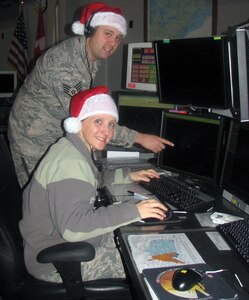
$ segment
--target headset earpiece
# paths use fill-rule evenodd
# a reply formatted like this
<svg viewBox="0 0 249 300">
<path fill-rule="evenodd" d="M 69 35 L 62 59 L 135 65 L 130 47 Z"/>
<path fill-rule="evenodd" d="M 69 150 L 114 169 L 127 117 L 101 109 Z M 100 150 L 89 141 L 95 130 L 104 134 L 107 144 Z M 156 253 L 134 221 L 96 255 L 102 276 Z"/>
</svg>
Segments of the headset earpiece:
<svg viewBox="0 0 249 300">
<path fill-rule="evenodd" d="M 86 38 L 93 36 L 95 31 L 95 28 L 90 25 L 93 18 L 95 14 L 101 11 L 103 9 L 101 8 L 93 12 L 91 16 L 89 17 L 88 21 L 85 26 L 84 30 L 84 34 Z M 88 11 L 87 9 L 86 13 L 87 15 L 87 11 Z"/>
<path fill-rule="evenodd" d="M 88 24 L 85 26 L 84 33 L 85 37 L 87 38 L 93 36 L 95 29 L 91 26 Z"/>
</svg>

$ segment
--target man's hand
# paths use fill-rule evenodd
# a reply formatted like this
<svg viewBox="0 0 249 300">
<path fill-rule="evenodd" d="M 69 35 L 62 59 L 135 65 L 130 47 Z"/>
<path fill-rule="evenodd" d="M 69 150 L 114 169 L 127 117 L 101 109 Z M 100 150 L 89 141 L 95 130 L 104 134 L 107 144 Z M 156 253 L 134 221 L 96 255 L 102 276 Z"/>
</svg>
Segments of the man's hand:
<svg viewBox="0 0 249 300">
<path fill-rule="evenodd" d="M 166 139 L 164 139 L 158 136 L 149 134 L 145 134 L 138 132 L 137 136 L 136 137 L 135 143 L 137 143 L 141 145 L 145 148 L 154 152 L 155 153 L 157 153 L 161 151 L 165 148 L 165 145 L 168 145 L 172 147 L 175 145 L 173 143 Z"/>
</svg>

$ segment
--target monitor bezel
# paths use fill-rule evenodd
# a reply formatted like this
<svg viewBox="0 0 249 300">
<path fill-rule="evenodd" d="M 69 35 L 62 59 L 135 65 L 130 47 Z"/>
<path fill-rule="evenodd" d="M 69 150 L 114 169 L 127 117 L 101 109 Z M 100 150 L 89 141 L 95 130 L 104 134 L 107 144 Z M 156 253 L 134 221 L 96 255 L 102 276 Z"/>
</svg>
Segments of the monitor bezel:
<svg viewBox="0 0 249 300">
<path fill-rule="evenodd" d="M 245 212 L 249 213 L 249 195 L 248 191 L 243 190 L 239 187 L 234 184 L 231 178 L 231 170 L 233 170 L 234 159 L 234 155 L 237 148 L 237 140 L 234 139 L 239 137 L 236 135 L 236 131 L 239 132 L 241 127 L 246 126 L 249 133 L 249 122 L 240 122 L 235 119 L 231 120 L 228 138 L 224 161 L 221 178 L 220 183 L 220 187 L 221 185 L 223 191 L 222 193 L 223 197 L 234 205 L 238 207 Z"/>
<path fill-rule="evenodd" d="M 169 114 L 173 117 L 185 118 L 206 119 L 211 121 L 218 122 L 217 126 L 219 126 L 218 133 L 215 158 L 213 172 L 211 177 L 201 175 L 191 172 L 183 170 L 184 169 L 180 170 L 176 168 L 169 166 L 163 164 L 163 150 L 158 155 L 157 164 L 160 168 L 165 169 L 174 173 L 181 174 L 188 176 L 193 179 L 198 179 L 204 182 L 214 184 L 218 187 L 220 183 L 220 178 L 222 170 L 224 153 L 225 153 L 225 143 L 227 136 L 227 128 L 230 121 L 225 117 L 213 114 L 193 113 L 185 115 L 174 113 L 168 112 L 166 111 L 163 117 L 162 133 L 161 137 L 167 138 L 165 130 L 167 129 L 165 125 L 167 121 L 167 114 Z"/>
<path fill-rule="evenodd" d="M 177 107 L 189 107 L 209 109 L 228 109 L 231 99 L 230 77 L 229 68 L 229 61 L 227 40 L 227 36 L 209 36 L 205 37 L 190 38 L 176 39 L 168 39 L 153 41 L 156 55 L 157 75 L 157 80 L 158 84 L 157 88 L 159 97 L 159 101 L 163 103 L 173 104 Z M 221 58 L 220 63 L 222 70 L 222 80 L 224 89 L 223 90 L 223 96 L 221 101 L 217 104 L 211 103 L 212 101 L 208 100 L 209 102 L 206 100 L 199 103 L 196 99 L 192 102 L 180 100 L 172 99 L 166 99 L 163 95 L 163 86 L 165 86 L 164 82 L 160 73 L 161 73 L 160 59 L 158 51 L 158 47 L 164 44 L 167 46 L 173 43 L 180 46 L 180 43 L 191 43 L 192 41 L 197 44 L 199 40 L 201 46 L 201 43 L 215 41 L 221 43 Z M 205 55 L 203 53 L 203 59 L 206 59 Z M 179 90 L 185 90 L 179 86 Z M 193 90 L 195 89 L 194 82 L 193 83 Z M 190 63 L 193 63 L 192 59 Z M 183 52 L 183 57 L 185 57 Z M 170 72 L 170 73 L 172 77 L 172 73 Z"/>
<path fill-rule="evenodd" d="M 2 74 L 3 75 L 13 75 L 13 91 L 11 92 L 0 92 L 0 98 L 9 98 L 13 97 L 17 88 L 17 72 L 15 71 L 0 71 L 0 78 Z"/>
</svg>

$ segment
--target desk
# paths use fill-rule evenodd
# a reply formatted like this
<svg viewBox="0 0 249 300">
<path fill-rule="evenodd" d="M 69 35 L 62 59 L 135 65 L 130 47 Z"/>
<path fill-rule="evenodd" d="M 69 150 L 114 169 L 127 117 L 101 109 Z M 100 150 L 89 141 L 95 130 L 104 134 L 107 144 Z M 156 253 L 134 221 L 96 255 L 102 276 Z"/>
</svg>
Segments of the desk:
<svg viewBox="0 0 249 300">
<path fill-rule="evenodd" d="M 187 219 L 183 219 L 181 223 L 163 225 L 159 227 L 157 226 L 137 226 L 131 225 L 120 228 L 116 231 L 118 243 L 122 253 L 126 267 L 130 276 L 136 293 L 137 294 L 136 299 L 145 300 L 151 300 L 153 299 L 145 282 L 142 275 L 138 271 L 136 264 L 133 258 L 128 240 L 128 236 L 132 234 L 133 235 L 157 233 L 159 234 L 166 233 L 184 233 L 189 239 L 203 259 L 213 270 L 222 269 L 228 269 L 234 272 L 238 275 L 246 289 L 249 290 L 249 281 L 248 283 L 249 273 L 248 267 L 243 263 L 234 251 L 230 250 L 219 250 L 215 244 L 210 238 L 208 234 L 216 232 L 215 227 L 202 227 L 196 219 L 195 214 L 188 214 Z M 239 299 L 246 300 L 249 296 L 240 286 L 232 272 L 224 272 L 219 274 L 239 295 Z M 243 213 L 224 199 L 220 199 L 215 208 L 215 211 L 221 211 L 232 214 L 243 216 Z"/>
<path fill-rule="evenodd" d="M 204 260 L 208 264 L 215 270 L 217 269 L 226 268 L 235 272 L 240 278 L 244 286 L 249 290 L 249 285 L 248 280 L 249 276 L 249 272 L 245 265 L 241 263 L 236 254 L 232 251 L 219 251 L 214 244 L 208 237 L 207 232 L 211 232 L 207 229 L 200 229 L 174 230 L 168 230 L 164 233 L 171 233 L 184 232 L 193 244 Z M 135 263 L 133 259 L 128 241 L 128 233 L 120 234 L 118 238 L 120 246 L 128 271 L 132 279 L 133 285 L 137 294 L 137 299 L 146 300 L 152 300 L 150 293 L 142 275 L 138 271 Z M 231 272 L 225 272 L 220 274 L 220 275 L 239 295 L 239 299 L 248 300 L 248 296 L 239 285 L 234 276 Z M 132 234 L 140 234 L 135 232 Z"/>
</svg>

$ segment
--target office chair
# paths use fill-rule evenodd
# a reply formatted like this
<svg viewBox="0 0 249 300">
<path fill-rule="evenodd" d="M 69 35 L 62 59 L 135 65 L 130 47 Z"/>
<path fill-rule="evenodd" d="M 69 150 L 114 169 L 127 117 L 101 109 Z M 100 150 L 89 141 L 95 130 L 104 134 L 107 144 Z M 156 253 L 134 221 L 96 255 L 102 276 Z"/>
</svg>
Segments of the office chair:
<svg viewBox="0 0 249 300">
<path fill-rule="evenodd" d="M 41 263 L 53 262 L 55 266 L 62 277 L 63 283 L 55 283 L 39 280 L 30 275 L 25 268 L 23 250 L 23 242 L 18 225 L 19 221 L 22 217 L 22 191 L 18 183 L 11 155 L 5 139 L 0 134 L 0 294 L 3 300 L 17 300 L 21 299 L 30 300 L 66 300 L 70 299 L 93 300 L 105 300 L 109 299 L 122 300 L 132 300 L 130 290 L 126 280 L 118 279 L 92 280 L 93 281 L 82 282 L 80 272 L 80 262 L 89 261 L 94 258 L 95 254 L 93 246 L 87 242 L 67 243 L 54 246 L 40 252 L 37 259 Z"/>
</svg>

